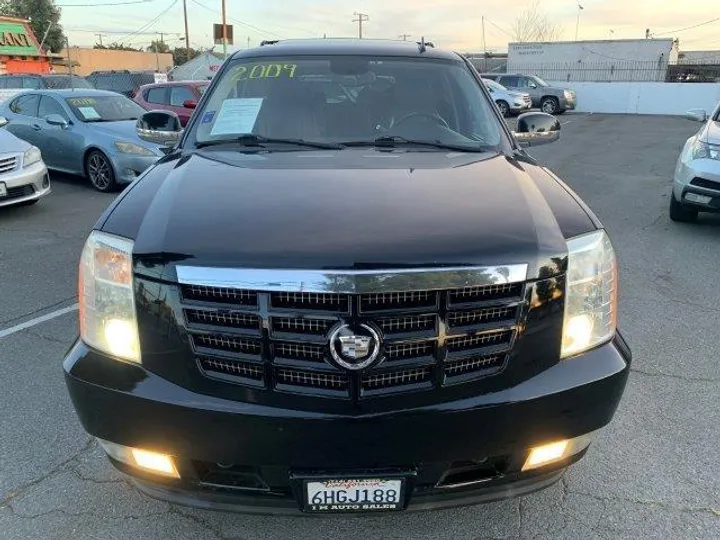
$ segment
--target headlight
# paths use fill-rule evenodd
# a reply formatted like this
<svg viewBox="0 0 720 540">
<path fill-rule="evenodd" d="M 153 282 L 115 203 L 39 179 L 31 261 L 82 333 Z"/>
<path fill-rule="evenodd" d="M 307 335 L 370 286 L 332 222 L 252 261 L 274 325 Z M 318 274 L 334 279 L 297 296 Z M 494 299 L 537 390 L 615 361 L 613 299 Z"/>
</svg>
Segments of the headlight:
<svg viewBox="0 0 720 540">
<path fill-rule="evenodd" d="M 573 96 L 571 92 L 567 90 L 564 90 L 564 95 L 565 99 L 570 100 L 571 100 Z"/>
<path fill-rule="evenodd" d="M 28 167 L 36 163 L 40 162 L 42 158 L 40 150 L 37 147 L 33 146 L 24 152 L 23 161 L 23 167 Z"/>
<path fill-rule="evenodd" d="M 146 148 L 139 145 L 133 143 L 120 141 L 117 141 L 114 143 L 117 150 L 122 153 L 132 154 L 136 155 L 145 156 L 155 156 L 155 154 L 150 150 Z"/>
<path fill-rule="evenodd" d="M 720 145 L 714 145 L 703 142 L 697 139 L 692 148 L 691 155 L 692 159 L 707 159 L 720 160 Z"/>
<path fill-rule="evenodd" d="M 95 230 L 88 238 L 82 253 L 79 271 L 79 302 L 80 334 L 82 339 L 86 344 L 103 352 L 128 361 L 140 363 L 141 359 L 133 290 L 132 265 L 132 241 L 100 232 Z"/>
<path fill-rule="evenodd" d="M 606 233 L 601 230 L 571 239 L 567 242 L 569 254 L 561 357 L 566 358 L 600 345 L 612 338 L 616 331 L 617 311 L 617 264 L 613 248 Z"/>
</svg>

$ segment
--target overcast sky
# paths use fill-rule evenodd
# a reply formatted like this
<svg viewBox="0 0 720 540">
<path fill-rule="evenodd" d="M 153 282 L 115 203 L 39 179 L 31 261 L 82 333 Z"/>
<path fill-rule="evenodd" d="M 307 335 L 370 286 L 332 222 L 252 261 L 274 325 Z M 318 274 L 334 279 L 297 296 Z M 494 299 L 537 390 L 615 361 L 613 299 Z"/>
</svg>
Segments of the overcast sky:
<svg viewBox="0 0 720 540">
<path fill-rule="evenodd" d="M 544 12 L 561 26 L 563 40 L 574 40 L 579 9 L 577 0 L 264 0 L 227 0 L 228 24 L 234 24 L 235 48 L 245 48 L 249 37 L 251 45 L 257 45 L 260 40 L 297 37 L 344 37 L 357 35 L 357 24 L 352 22 L 354 11 L 366 13 L 370 20 L 363 25 L 365 38 L 396 38 L 401 34 L 410 34 L 412 40 L 424 36 L 441 47 L 470 52 L 482 51 L 482 16 L 486 18 L 486 42 L 488 50 L 506 50 L 514 20 L 519 11 L 537 1 Z M 643 38 L 647 27 L 658 37 L 679 37 L 681 50 L 701 50 L 720 49 L 720 20 L 706 23 L 720 15 L 717 0 L 581 0 L 579 39 Z M 55 0 L 62 7 L 62 22 L 73 45 L 88 46 L 98 41 L 94 33 L 103 33 L 103 43 L 119 41 L 145 47 L 154 36 L 152 32 L 169 33 L 165 38 L 171 46 L 180 46 L 184 33 L 182 0 Z M 212 24 L 220 21 L 220 0 L 187 0 L 191 47 L 212 47 Z M 70 7 L 74 4 L 92 4 L 96 7 Z"/>
</svg>

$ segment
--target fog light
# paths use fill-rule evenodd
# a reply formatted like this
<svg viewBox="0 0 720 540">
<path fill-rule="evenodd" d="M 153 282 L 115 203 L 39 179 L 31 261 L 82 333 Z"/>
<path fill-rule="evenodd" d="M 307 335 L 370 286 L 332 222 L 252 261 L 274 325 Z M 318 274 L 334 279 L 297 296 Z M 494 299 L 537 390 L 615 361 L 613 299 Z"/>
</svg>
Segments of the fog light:
<svg viewBox="0 0 720 540">
<path fill-rule="evenodd" d="M 172 457 L 168 455 L 138 448 L 129 447 L 98 438 L 99 442 L 108 455 L 114 459 L 127 465 L 153 473 L 173 478 L 180 478 Z"/>
<path fill-rule="evenodd" d="M 700 195 L 693 193 L 686 193 L 684 199 L 688 201 L 701 204 L 707 204 L 711 201 L 712 197 L 708 196 Z"/>
<path fill-rule="evenodd" d="M 551 443 L 532 447 L 522 468 L 522 472 L 530 470 L 557 462 L 572 456 L 587 448 L 593 439 L 595 431 L 575 438 L 559 440 Z"/>
</svg>

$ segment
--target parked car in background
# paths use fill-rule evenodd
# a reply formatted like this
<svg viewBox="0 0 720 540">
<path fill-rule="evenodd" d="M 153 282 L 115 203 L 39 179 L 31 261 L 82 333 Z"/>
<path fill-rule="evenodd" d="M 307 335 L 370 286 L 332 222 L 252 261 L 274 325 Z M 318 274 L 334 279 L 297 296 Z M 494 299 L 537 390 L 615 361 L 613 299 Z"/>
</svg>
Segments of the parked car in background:
<svg viewBox="0 0 720 540">
<path fill-rule="evenodd" d="M 104 192 L 111 191 L 123 184 L 128 184 L 163 155 L 159 144 L 147 142 L 138 136 L 136 122 L 146 111 L 130 99 L 112 92 L 93 90 L 38 90 L 24 92 L 0 106 L 0 115 L 9 120 L 6 129 L 18 137 L 38 147 L 41 151 L 48 168 L 68 173 L 86 176 L 95 188 Z"/>
<path fill-rule="evenodd" d="M 4 129 L 0 129 L 0 207 L 12 205 L 30 205 L 36 203 L 51 191 L 49 175 L 38 148 L 18 138 Z M 0 117 L 0 128 L 7 124 L 7 120 Z"/>
<path fill-rule="evenodd" d="M 503 116 L 505 117 L 522 112 L 531 108 L 532 102 L 530 95 L 526 93 L 517 92 L 513 92 L 504 87 L 500 84 L 490 79 L 482 79 L 484 83 Z"/>
<path fill-rule="evenodd" d="M 175 112 L 179 117 L 183 127 L 187 124 L 199 100 L 209 85 L 208 81 L 181 81 L 144 85 L 138 90 L 133 100 L 147 110 L 167 110 Z"/>
<path fill-rule="evenodd" d="M 693 137 L 688 139 L 677 161 L 669 211 L 670 218 L 675 221 L 685 222 L 696 221 L 699 212 L 720 212 L 720 102 L 709 116 L 705 110 L 698 109 L 687 111 L 688 118 L 705 123 Z"/>
<path fill-rule="evenodd" d="M 94 88 L 101 90 L 106 90 L 119 93 L 131 98 L 135 95 L 140 86 L 153 83 L 155 82 L 155 73 L 150 71 L 111 70 L 113 71 L 95 71 L 87 76 L 87 80 L 91 83 Z"/>
<path fill-rule="evenodd" d="M 527 92 L 531 97 L 533 107 L 540 108 L 543 112 L 551 114 L 561 114 L 569 110 L 574 110 L 576 107 L 576 93 L 569 89 L 549 86 L 542 78 L 535 76 L 529 76 L 518 74 L 503 74 L 491 73 L 489 74 L 481 74 L 483 78 L 494 80 L 508 89 L 514 91 Z"/>
<path fill-rule="evenodd" d="M 85 78 L 79 76 L 66 74 L 12 74 L 10 75 L 0 75 L 0 89 L 54 89 L 77 88 L 94 88 Z"/>
</svg>

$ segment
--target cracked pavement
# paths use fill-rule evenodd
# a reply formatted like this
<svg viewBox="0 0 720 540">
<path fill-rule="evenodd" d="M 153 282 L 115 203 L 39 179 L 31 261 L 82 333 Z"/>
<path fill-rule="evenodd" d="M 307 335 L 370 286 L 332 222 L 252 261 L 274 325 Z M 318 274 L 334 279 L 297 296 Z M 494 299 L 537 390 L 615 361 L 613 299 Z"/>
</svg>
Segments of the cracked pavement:
<svg viewBox="0 0 720 540">
<path fill-rule="evenodd" d="M 417 539 L 699 539 L 720 538 L 720 387 L 717 269 L 720 265 L 720 217 L 702 217 L 697 225 L 674 224 L 667 217 L 668 196 L 675 158 L 686 138 L 700 125 L 680 119 L 636 116 L 565 115 L 561 142 L 531 151 L 579 193 L 609 229 L 621 261 L 621 329 L 633 349 L 634 363 L 628 387 L 615 418 L 582 459 L 552 488 L 521 499 L 450 510 L 368 517 L 302 519 L 217 513 L 173 506 L 141 495 L 107 463 L 97 443 L 83 433 L 65 390 L 59 363 L 77 333 L 75 315 L 71 313 L 0 340 L 0 539 L 176 539 L 209 540 L 410 538 Z M 55 175 L 52 195 L 33 208 L 0 209 L 0 330 L 75 303 L 77 258 L 85 236 L 113 196 L 96 193 L 78 179 Z"/>
</svg>

